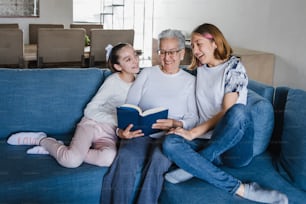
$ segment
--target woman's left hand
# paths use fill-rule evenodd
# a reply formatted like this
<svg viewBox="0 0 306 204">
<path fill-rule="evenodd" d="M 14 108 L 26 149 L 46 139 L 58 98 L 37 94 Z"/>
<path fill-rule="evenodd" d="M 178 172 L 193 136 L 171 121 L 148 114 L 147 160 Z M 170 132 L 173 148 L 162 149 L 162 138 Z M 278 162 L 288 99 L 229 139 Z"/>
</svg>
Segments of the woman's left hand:
<svg viewBox="0 0 306 204">
<path fill-rule="evenodd" d="M 180 136 L 190 141 L 194 139 L 190 131 L 183 129 L 185 128 L 178 127 L 176 128 L 171 128 L 168 132 L 167 134 L 175 134 Z"/>
</svg>

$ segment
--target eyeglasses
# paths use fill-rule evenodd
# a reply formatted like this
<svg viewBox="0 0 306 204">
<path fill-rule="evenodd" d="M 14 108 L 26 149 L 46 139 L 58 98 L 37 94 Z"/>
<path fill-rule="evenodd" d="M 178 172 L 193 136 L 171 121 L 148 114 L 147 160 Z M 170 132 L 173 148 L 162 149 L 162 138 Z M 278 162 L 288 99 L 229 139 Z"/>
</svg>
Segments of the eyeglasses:
<svg viewBox="0 0 306 204">
<path fill-rule="evenodd" d="M 167 55 L 167 54 L 171 57 L 175 57 L 177 54 L 178 53 L 182 50 L 180 49 L 178 50 L 172 50 L 168 51 L 162 50 L 158 50 L 158 55 L 162 56 L 163 57 Z"/>
</svg>

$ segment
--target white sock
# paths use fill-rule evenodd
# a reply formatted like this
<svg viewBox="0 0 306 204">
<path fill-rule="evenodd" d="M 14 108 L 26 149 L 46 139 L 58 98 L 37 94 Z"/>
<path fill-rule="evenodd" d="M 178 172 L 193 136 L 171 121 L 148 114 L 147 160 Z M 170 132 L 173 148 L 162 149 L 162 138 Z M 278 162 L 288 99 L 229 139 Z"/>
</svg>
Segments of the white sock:
<svg viewBox="0 0 306 204">
<path fill-rule="evenodd" d="M 33 147 L 29 149 L 28 149 L 26 153 L 29 154 L 49 154 L 49 153 L 44 147 L 40 146 L 35 146 Z"/>
<path fill-rule="evenodd" d="M 244 184 L 244 194 L 242 197 L 253 201 L 265 203 L 282 204 L 288 204 L 288 199 L 286 195 L 279 192 L 275 190 L 264 189 L 254 182 L 246 184 Z"/>
<path fill-rule="evenodd" d="M 40 140 L 46 137 L 47 137 L 46 133 L 42 132 L 21 132 L 13 134 L 8 138 L 7 143 L 13 145 L 39 145 Z"/>
<path fill-rule="evenodd" d="M 192 178 L 193 176 L 193 175 L 189 173 L 184 170 L 179 168 L 179 169 L 174 170 L 167 173 L 166 172 L 165 179 L 169 182 L 175 184 L 182 182 L 183 182 Z"/>
<path fill-rule="evenodd" d="M 42 146 L 35 146 L 33 147 L 29 149 L 28 149 L 26 153 L 29 154 L 49 154 L 49 152 Z M 62 144 L 63 144 L 63 141 L 57 141 Z"/>
</svg>

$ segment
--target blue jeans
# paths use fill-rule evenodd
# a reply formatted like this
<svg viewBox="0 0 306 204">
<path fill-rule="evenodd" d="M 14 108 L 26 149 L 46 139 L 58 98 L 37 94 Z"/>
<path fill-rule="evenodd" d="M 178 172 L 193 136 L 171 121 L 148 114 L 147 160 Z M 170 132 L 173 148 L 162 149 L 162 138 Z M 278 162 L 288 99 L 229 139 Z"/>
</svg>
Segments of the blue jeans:
<svg viewBox="0 0 306 204">
<path fill-rule="evenodd" d="M 251 114 L 246 111 L 246 107 L 241 104 L 236 104 L 229 109 L 214 129 L 214 132 L 210 140 L 198 139 L 189 141 L 180 136 L 173 134 L 167 136 L 163 144 L 163 151 L 176 165 L 198 178 L 206 181 L 211 184 L 232 194 L 234 194 L 241 183 L 240 181 L 218 167 L 218 166 L 223 165 L 234 167 L 240 167 L 249 164 L 253 157 L 253 138 L 254 132 Z"/>
<path fill-rule="evenodd" d="M 147 136 L 126 140 L 121 140 L 118 153 L 109 171 L 105 176 L 103 182 L 101 198 L 101 203 L 106 204 L 123 204 L 140 203 L 157 204 L 158 200 L 163 184 L 164 178 L 164 174 L 172 164 L 171 161 L 161 152 L 162 139 L 153 139 Z"/>
</svg>

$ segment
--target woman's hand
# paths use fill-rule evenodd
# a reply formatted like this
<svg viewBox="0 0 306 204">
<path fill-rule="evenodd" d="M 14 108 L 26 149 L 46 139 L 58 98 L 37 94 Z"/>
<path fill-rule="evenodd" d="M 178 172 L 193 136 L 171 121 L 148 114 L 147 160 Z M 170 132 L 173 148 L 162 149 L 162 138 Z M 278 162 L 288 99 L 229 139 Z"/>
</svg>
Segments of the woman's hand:
<svg viewBox="0 0 306 204">
<path fill-rule="evenodd" d="M 175 119 L 160 119 L 156 121 L 157 122 L 152 125 L 153 130 L 154 129 L 157 129 L 166 130 L 166 131 L 172 128 L 179 127 L 181 127 L 183 125 L 182 122 L 174 120 Z"/>
<path fill-rule="evenodd" d="M 193 134 L 192 136 L 191 131 L 187 130 L 183 129 L 185 128 L 178 127 L 177 128 L 173 128 L 169 130 L 167 134 L 175 134 L 180 136 L 190 141 L 194 139 Z"/>
<path fill-rule="evenodd" d="M 120 138 L 123 139 L 130 139 L 138 137 L 144 136 L 144 135 L 141 130 L 139 130 L 131 131 L 131 130 L 133 126 L 133 124 L 130 124 L 125 130 L 119 129 L 118 129 L 117 133 Z"/>
</svg>

